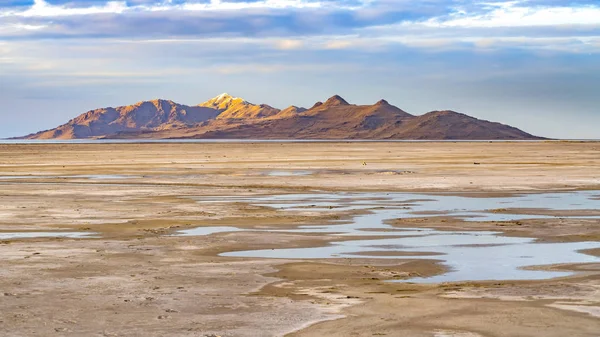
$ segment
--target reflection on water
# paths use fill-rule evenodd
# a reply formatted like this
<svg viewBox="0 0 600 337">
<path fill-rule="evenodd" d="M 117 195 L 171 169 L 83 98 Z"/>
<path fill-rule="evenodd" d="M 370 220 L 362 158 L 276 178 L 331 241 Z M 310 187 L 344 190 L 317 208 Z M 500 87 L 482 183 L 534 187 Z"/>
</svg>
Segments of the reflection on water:
<svg viewBox="0 0 600 337">
<path fill-rule="evenodd" d="M 302 226 L 296 229 L 274 230 L 255 230 L 297 233 L 325 233 L 341 237 L 351 236 L 374 237 L 370 239 L 338 241 L 324 247 L 258 250 L 223 253 L 222 256 L 303 259 L 338 258 L 398 258 L 383 254 L 372 256 L 368 252 L 406 252 L 417 253 L 411 259 L 432 259 L 431 255 L 418 253 L 426 252 L 442 254 L 433 258 L 441 261 L 451 269 L 448 273 L 429 278 L 412 278 L 410 282 L 431 283 L 476 280 L 502 280 L 541 279 L 568 276 L 569 272 L 530 270 L 522 269 L 529 266 L 574 263 L 600 262 L 599 258 L 578 252 L 585 249 L 600 248 L 600 242 L 556 243 L 537 243 L 533 238 L 522 238 L 506 237 L 497 232 L 481 231 L 476 232 L 442 231 L 419 228 L 396 228 L 386 224 L 386 220 L 401 218 L 432 217 L 423 215 L 432 212 L 438 215 L 450 215 L 470 221 L 504 221 L 534 218 L 554 218 L 543 214 L 504 214 L 490 211 L 500 208 L 510 209 L 529 208 L 531 213 L 538 209 L 583 211 L 600 209 L 600 201 L 592 198 L 599 192 L 582 191 L 565 193 L 547 193 L 495 198 L 480 198 L 464 196 L 415 194 L 407 193 L 345 193 L 281 195 L 262 197 L 231 197 L 222 199 L 198 198 L 199 202 L 245 201 L 257 205 L 268 206 L 287 211 L 311 211 L 370 210 L 367 214 L 357 215 L 350 221 L 339 221 L 332 225 Z M 199 235 L 238 230 L 233 227 L 206 227 L 198 231 Z M 600 218 L 599 216 L 561 216 L 561 218 Z"/>
</svg>

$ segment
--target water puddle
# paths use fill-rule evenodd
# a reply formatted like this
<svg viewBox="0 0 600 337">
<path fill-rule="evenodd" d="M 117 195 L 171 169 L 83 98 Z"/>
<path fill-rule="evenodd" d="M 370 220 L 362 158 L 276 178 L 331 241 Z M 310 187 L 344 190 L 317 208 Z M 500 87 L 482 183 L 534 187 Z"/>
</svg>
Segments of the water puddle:
<svg viewBox="0 0 600 337">
<path fill-rule="evenodd" d="M 0 232 L 0 240 L 22 239 L 33 238 L 78 238 L 76 239 L 85 238 L 90 238 L 95 237 L 96 233 L 69 232 L 68 232 Z"/>
<path fill-rule="evenodd" d="M 368 210 L 368 213 L 355 216 L 349 221 L 338 221 L 330 225 L 304 226 L 293 229 L 254 229 L 260 231 L 299 233 L 323 233 L 339 236 L 340 240 L 324 247 L 258 250 L 231 252 L 220 254 L 229 257 L 244 257 L 300 259 L 349 258 L 398 258 L 401 254 L 410 255 L 411 259 L 436 259 L 448 266 L 450 271 L 444 274 L 428 278 L 412 278 L 410 282 L 429 283 L 489 280 L 522 280 L 545 279 L 572 275 L 568 272 L 536 270 L 527 267 L 559 264 L 600 262 L 600 258 L 585 254 L 581 250 L 600 248 L 600 242 L 552 243 L 538 243 L 532 238 L 519 238 L 502 236 L 500 232 L 478 231 L 441 231 L 424 228 L 398 228 L 385 224 L 386 220 L 401 218 L 418 218 L 437 216 L 453 216 L 469 221 L 511 221 L 535 218 L 540 219 L 558 217 L 543 214 L 545 210 L 561 210 L 570 211 L 569 215 L 561 215 L 560 218 L 600 218 L 600 216 L 585 216 L 571 215 L 573 211 L 589 212 L 600 210 L 600 201 L 594 198 L 598 192 L 579 191 L 564 193 L 547 193 L 488 198 L 473 196 L 432 195 L 405 193 L 346 193 L 278 195 L 258 197 L 197 198 L 198 202 L 248 202 L 252 204 L 276 208 L 283 211 L 310 212 L 361 210 Z M 242 230 L 234 227 L 205 227 L 181 232 L 180 235 L 202 235 Z M 511 214 L 497 213 L 498 209 L 513 210 L 527 208 L 529 214 Z M 374 237 L 360 240 L 342 239 L 348 236 Z"/>
<path fill-rule="evenodd" d="M 324 247 L 245 251 L 226 253 L 222 256 L 238 257 L 282 258 L 295 259 L 348 258 L 397 258 L 392 252 L 416 253 L 410 256 L 411 259 L 434 259 L 442 261 L 451 270 L 444 274 L 428 278 L 414 278 L 407 281 L 422 283 L 456 282 L 456 281 L 545 279 L 572 275 L 568 272 L 543 271 L 522 269 L 529 266 L 574 263 L 600 262 L 597 257 L 577 252 L 584 249 L 600 248 L 600 242 L 558 243 L 535 243 L 534 239 L 505 237 L 493 232 L 441 232 L 432 230 L 421 234 L 410 231 L 405 232 L 410 237 L 399 237 L 380 239 L 340 241 Z M 431 253 L 441 254 L 432 258 Z M 371 253 L 378 252 L 377 256 Z"/>
<path fill-rule="evenodd" d="M 341 211 L 376 208 L 377 207 L 392 208 L 396 210 L 394 218 L 419 218 L 439 216 L 448 216 L 461 218 L 467 221 L 512 221 L 530 219 L 559 218 L 600 218 L 600 203 L 594 198 L 597 192 L 583 191 L 559 193 L 546 193 L 489 198 L 473 196 L 435 195 L 404 193 L 340 193 L 318 194 L 298 194 L 267 196 L 251 198 L 243 197 L 235 197 L 226 199 L 261 205 L 288 211 L 301 211 L 305 210 L 316 211 Z M 544 210 L 580 211 L 585 212 L 593 211 L 599 214 L 594 216 L 581 215 L 577 216 L 569 215 L 554 216 L 544 214 Z M 528 214 L 511 214 L 510 210 L 526 210 Z M 199 198 L 199 202 L 220 202 L 214 199 L 209 200 Z"/>
<path fill-rule="evenodd" d="M 60 176 L 60 178 L 79 178 L 95 180 L 109 180 L 128 179 L 141 178 L 140 176 L 128 175 L 112 175 L 106 174 L 104 175 L 80 175 L 64 176 Z"/>
<path fill-rule="evenodd" d="M 223 226 L 221 227 L 200 227 L 178 231 L 175 235 L 178 236 L 199 236 L 208 235 L 216 233 L 232 232 L 241 231 L 241 229 L 234 227 L 227 227 Z"/>
</svg>

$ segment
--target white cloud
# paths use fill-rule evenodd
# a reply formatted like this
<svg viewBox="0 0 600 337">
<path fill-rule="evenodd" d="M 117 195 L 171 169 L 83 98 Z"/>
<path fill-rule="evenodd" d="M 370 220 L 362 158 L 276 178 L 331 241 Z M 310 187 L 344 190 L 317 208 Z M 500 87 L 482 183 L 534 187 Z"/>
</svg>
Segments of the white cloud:
<svg viewBox="0 0 600 337">
<path fill-rule="evenodd" d="M 0 16 L 11 16 L 34 17 L 54 17 L 76 15 L 103 14 L 104 13 L 113 13 L 117 14 L 122 13 L 128 9 L 126 2 L 122 2 L 112 1 L 108 2 L 103 6 L 79 7 L 70 7 L 50 4 L 43 0 L 34 0 L 34 4 L 29 8 L 23 11 L 10 11 L 0 12 Z"/>
<path fill-rule="evenodd" d="M 146 5 L 146 4 L 128 6 L 127 2 L 123 1 L 110 1 L 101 6 L 78 7 L 74 7 L 62 5 L 53 5 L 43 0 L 34 0 L 34 4 L 30 7 L 24 10 L 17 11 L 13 10 L 7 10 L 0 13 L 0 17 L 16 16 L 19 17 L 53 17 L 83 15 L 102 14 L 115 14 L 143 12 L 189 11 L 187 12 L 204 11 L 225 11 L 240 10 L 263 9 L 302 9 L 329 8 L 355 10 L 369 5 L 371 1 L 367 0 L 361 1 L 358 5 L 350 6 L 329 1 L 329 2 L 298 0 L 267 0 L 248 2 L 235 2 L 216 0 L 212 0 L 206 3 L 192 3 L 172 4 L 169 0 L 159 4 Z"/>
<path fill-rule="evenodd" d="M 491 10 L 485 13 L 470 13 L 459 10 L 446 17 L 438 18 L 432 18 L 419 23 L 425 26 L 442 28 L 447 27 L 480 28 L 483 27 L 519 27 L 542 26 L 579 25 L 596 25 L 600 26 L 600 7 L 593 6 L 571 7 L 528 7 L 520 6 L 515 2 L 500 3 L 490 4 Z"/>
<path fill-rule="evenodd" d="M 303 8 L 320 8 L 325 6 L 325 4 L 320 2 L 307 2 L 303 0 L 267 0 L 252 2 L 225 2 L 218 0 L 213 0 L 209 3 L 186 3 L 179 6 L 162 6 L 150 7 L 151 10 L 172 10 L 172 8 L 192 11 L 211 10 L 237 10 L 257 8 L 281 9 L 292 8 L 300 9 Z"/>
</svg>

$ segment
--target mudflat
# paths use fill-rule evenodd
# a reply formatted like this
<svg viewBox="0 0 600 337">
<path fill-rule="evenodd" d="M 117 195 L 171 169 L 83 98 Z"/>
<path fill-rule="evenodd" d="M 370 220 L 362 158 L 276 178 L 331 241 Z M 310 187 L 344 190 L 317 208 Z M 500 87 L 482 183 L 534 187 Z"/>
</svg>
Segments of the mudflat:
<svg viewBox="0 0 600 337">
<path fill-rule="evenodd" d="M 13 336 L 504 336 L 597 336 L 600 329 L 600 262 L 535 266 L 538 270 L 571 271 L 571 276 L 539 280 L 467 280 L 437 284 L 413 282 L 414 277 L 426 278 L 451 271 L 438 254 L 421 249 L 426 258 L 414 258 L 417 253 L 376 251 L 352 257 L 287 259 L 224 256 L 220 253 L 264 249 L 323 247 L 342 239 L 338 233 L 301 231 L 295 229 L 352 222 L 356 216 L 372 212 L 372 207 L 386 208 L 385 194 L 396 192 L 417 193 L 421 198 L 404 202 L 403 207 L 411 207 L 437 195 L 449 195 L 494 198 L 533 193 L 579 191 L 591 193 L 591 208 L 560 207 L 556 209 L 507 207 L 500 204 L 489 213 L 524 215 L 528 218 L 508 221 L 470 221 L 435 209 L 409 218 L 385 219 L 392 230 L 432 228 L 443 231 L 494 231 L 508 237 L 533 238 L 542 243 L 600 242 L 600 220 L 593 200 L 600 201 L 600 168 L 600 142 L 319 142 L 80 144 L 0 144 L 0 335 Z M 371 193 L 366 207 L 346 207 L 346 200 L 318 208 L 320 194 L 356 195 L 355 202 L 362 205 L 361 193 Z M 315 204 L 288 210 L 263 200 L 282 195 L 311 197 Z M 177 235 L 193 228 L 207 228 L 205 235 Z M 342 240 L 363 240 L 368 234 L 353 233 Z M 598 258 L 600 249 L 588 249 L 585 254 Z M 382 204 L 377 204 L 373 192 L 381 194 Z M 492 257 L 489 264 L 500 263 Z"/>
</svg>

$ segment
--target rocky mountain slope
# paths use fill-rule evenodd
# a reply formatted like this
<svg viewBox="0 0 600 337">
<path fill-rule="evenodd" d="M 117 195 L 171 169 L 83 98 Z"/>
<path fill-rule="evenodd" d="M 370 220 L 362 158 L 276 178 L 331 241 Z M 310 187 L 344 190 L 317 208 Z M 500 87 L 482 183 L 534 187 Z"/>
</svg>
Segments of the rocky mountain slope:
<svg viewBox="0 0 600 337">
<path fill-rule="evenodd" d="M 139 102 L 133 105 L 114 108 L 104 108 L 89 111 L 54 129 L 39 132 L 25 137 L 29 139 L 74 139 L 103 137 L 124 132 L 135 132 L 149 130 L 155 131 L 194 126 L 202 122 L 215 118 L 219 115 L 219 111 L 211 108 L 197 106 L 193 107 L 179 104 L 169 100 L 158 100 Z"/>
<path fill-rule="evenodd" d="M 160 138 L 299 139 L 429 139 L 433 140 L 454 139 L 479 140 L 496 139 L 535 139 L 539 138 L 510 126 L 478 119 L 452 111 L 434 111 L 418 116 L 412 115 L 382 100 L 372 105 L 354 105 L 336 95 L 323 102 L 319 102 L 309 109 L 293 106 L 280 110 L 265 104 L 253 104 L 225 93 L 196 106 L 181 105 L 167 100 L 154 100 L 121 107 L 98 109 L 87 112 L 56 128 L 21 137 L 28 139 L 122 138 Z"/>
</svg>

